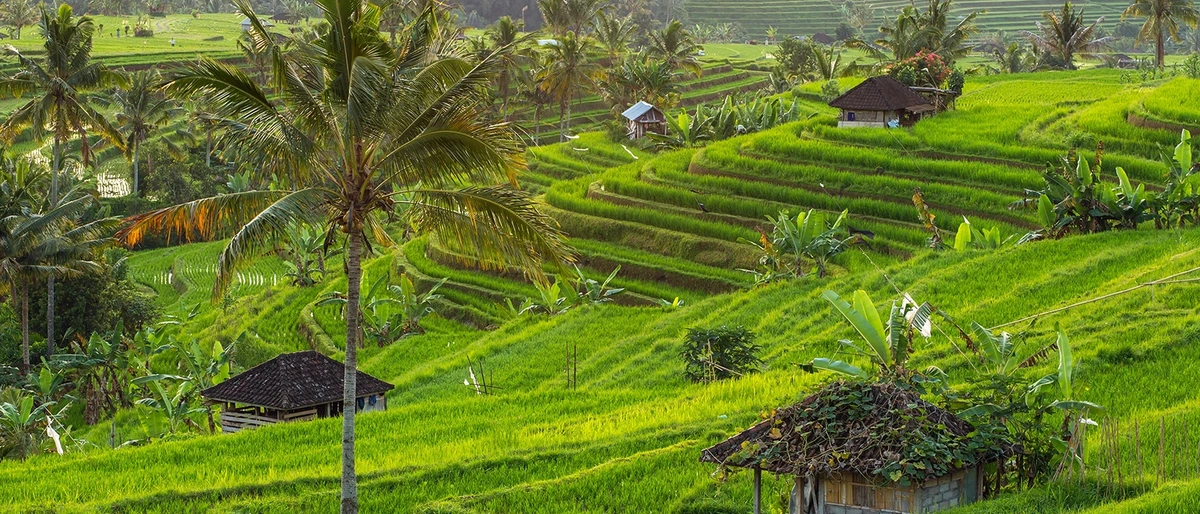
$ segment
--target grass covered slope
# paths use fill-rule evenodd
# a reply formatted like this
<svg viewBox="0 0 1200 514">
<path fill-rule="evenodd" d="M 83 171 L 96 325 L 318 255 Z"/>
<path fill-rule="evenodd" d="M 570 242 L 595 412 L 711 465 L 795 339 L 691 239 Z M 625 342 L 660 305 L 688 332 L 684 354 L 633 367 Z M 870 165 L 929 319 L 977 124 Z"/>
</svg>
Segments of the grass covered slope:
<svg viewBox="0 0 1200 514">
<path fill-rule="evenodd" d="M 710 476 L 712 467 L 696 463 L 699 450 L 756 421 L 759 412 L 799 399 L 830 376 L 802 374 L 793 364 L 835 353 L 838 339 L 851 335 L 819 293 L 828 288 L 843 293 L 864 287 L 879 301 L 896 295 L 880 273 L 865 271 L 825 281 L 803 280 L 750 291 L 714 296 L 676 310 L 606 306 L 581 309 L 556 318 L 528 317 L 490 333 L 451 327 L 363 353 L 362 368 L 397 385 L 389 399 L 390 411 L 361 416 L 359 434 L 362 505 L 367 512 L 742 512 L 749 506 L 749 481 L 743 473 L 722 484 Z M 338 420 L 325 420 L 135 448 L 0 463 L 0 483 L 6 484 L 5 507 L 14 512 L 116 510 L 123 512 L 326 512 L 337 504 Z M 1200 266 L 1200 230 L 1113 233 L 1032 244 L 992 253 L 975 252 L 923 254 L 889 272 L 895 285 L 959 318 L 991 326 Z M 1191 377 L 1200 376 L 1200 314 L 1195 310 L 1200 292 L 1193 283 L 1148 288 L 1047 317 L 1033 327 L 1016 327 L 1038 342 L 1050 339 L 1056 321 L 1070 334 L 1080 366 L 1082 397 L 1106 406 L 1110 415 L 1149 424 L 1165 411 L 1194 421 L 1200 414 L 1200 393 Z M 767 370 L 735 381 L 702 386 L 685 383 L 677 354 L 686 327 L 744 324 L 759 334 Z M 917 349 L 915 366 L 938 365 L 958 381 L 970 375 L 964 358 L 939 337 Z M 1119 506 L 1131 512 L 1148 512 L 1195 498 L 1197 486 L 1178 483 Z M 975 507 L 980 511 L 1052 511 L 1056 503 L 1035 491 Z M 501 391 L 482 398 L 463 385 L 467 357 L 484 360 Z M 579 389 L 565 391 L 561 368 L 566 343 L 578 343 Z M 786 485 L 769 477 L 767 499 L 776 511 Z M 1097 500 L 1083 495 L 1070 505 L 1081 508 Z M 217 313 L 212 324 L 231 322 Z"/>
</svg>

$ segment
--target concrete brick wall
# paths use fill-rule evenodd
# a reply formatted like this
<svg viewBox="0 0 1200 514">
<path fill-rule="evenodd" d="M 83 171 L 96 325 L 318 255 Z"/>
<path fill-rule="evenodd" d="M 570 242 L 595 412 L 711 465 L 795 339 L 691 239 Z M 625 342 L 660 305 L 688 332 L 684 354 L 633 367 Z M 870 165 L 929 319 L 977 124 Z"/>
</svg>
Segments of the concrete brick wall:
<svg viewBox="0 0 1200 514">
<path fill-rule="evenodd" d="M 940 480 L 934 484 L 930 484 L 920 490 L 920 512 L 930 512 L 947 509 L 958 506 L 962 501 L 963 487 L 961 478 L 949 480 Z"/>
</svg>

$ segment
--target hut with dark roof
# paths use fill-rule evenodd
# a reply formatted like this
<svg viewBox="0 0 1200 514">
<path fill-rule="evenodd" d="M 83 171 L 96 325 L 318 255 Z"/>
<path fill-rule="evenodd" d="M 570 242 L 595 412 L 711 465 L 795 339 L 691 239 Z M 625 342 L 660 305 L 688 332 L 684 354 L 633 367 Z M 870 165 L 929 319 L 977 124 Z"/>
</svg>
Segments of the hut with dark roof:
<svg viewBox="0 0 1200 514">
<path fill-rule="evenodd" d="M 664 113 L 651 104 L 644 101 L 640 101 L 626 110 L 621 114 L 627 121 L 627 132 L 631 140 L 643 137 L 648 132 L 661 134 L 665 133 L 666 121 Z"/>
<path fill-rule="evenodd" d="M 343 410 L 344 364 L 314 351 L 304 351 L 280 355 L 201 392 L 207 403 L 222 405 L 221 419 L 222 431 L 231 433 L 246 429 L 282 422 L 303 421 L 323 417 L 339 416 Z M 386 410 L 386 393 L 395 387 L 359 370 L 356 379 L 357 412 Z"/>
<path fill-rule="evenodd" d="M 840 109 L 838 127 L 884 127 L 911 126 L 922 118 L 935 112 L 935 105 L 923 96 L 891 76 L 884 75 L 869 78 L 830 102 L 830 106 Z"/>
<path fill-rule="evenodd" d="M 773 415 L 750 428 L 702 452 L 699 460 L 723 466 L 752 469 L 754 473 L 754 513 L 761 513 L 761 471 L 795 476 L 789 514 L 858 514 L 931 512 L 977 501 L 992 487 L 984 465 L 997 462 L 1012 454 L 1012 445 L 990 441 L 958 416 L 921 399 L 918 394 L 889 383 L 835 382 L 792 406 L 775 410 Z"/>
</svg>

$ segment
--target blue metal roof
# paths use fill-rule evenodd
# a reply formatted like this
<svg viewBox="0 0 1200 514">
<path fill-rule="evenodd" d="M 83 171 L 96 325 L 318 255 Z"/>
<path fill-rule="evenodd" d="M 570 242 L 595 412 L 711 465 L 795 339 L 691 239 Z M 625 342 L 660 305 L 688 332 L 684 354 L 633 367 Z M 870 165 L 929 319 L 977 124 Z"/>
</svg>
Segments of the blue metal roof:
<svg viewBox="0 0 1200 514">
<path fill-rule="evenodd" d="M 632 106 L 623 112 L 621 115 L 630 120 L 635 120 L 637 119 L 654 108 L 654 106 L 644 101 L 639 101 L 638 103 Z"/>
</svg>

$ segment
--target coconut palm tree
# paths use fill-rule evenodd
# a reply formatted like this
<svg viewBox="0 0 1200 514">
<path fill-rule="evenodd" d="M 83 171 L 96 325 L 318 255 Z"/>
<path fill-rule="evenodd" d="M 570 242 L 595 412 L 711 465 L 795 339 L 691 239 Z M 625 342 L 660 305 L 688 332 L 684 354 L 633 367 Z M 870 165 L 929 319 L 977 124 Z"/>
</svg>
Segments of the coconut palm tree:
<svg viewBox="0 0 1200 514">
<path fill-rule="evenodd" d="M 660 59 L 673 69 L 679 69 L 690 72 L 698 78 L 702 73 L 702 68 L 695 56 L 701 48 L 695 41 L 680 21 L 675 20 L 659 31 L 651 33 L 647 53 L 651 58 Z"/>
<path fill-rule="evenodd" d="M 1168 34 L 1175 42 L 1180 42 L 1179 24 L 1183 23 L 1195 29 L 1200 21 L 1200 14 L 1197 10 L 1192 0 L 1135 0 L 1122 14 L 1122 19 L 1129 17 L 1137 17 L 1146 19 L 1139 32 L 1138 37 L 1139 42 L 1154 39 L 1156 51 L 1156 66 L 1161 68 L 1164 64 L 1165 50 L 1165 39 Z"/>
<path fill-rule="evenodd" d="M 636 27 L 629 16 L 619 18 L 608 15 L 603 9 L 597 15 L 593 23 L 593 33 L 596 40 L 605 49 L 609 62 L 614 62 L 628 51 Z"/>
<path fill-rule="evenodd" d="M 501 99 L 501 112 L 507 122 L 508 116 L 508 102 L 511 95 L 511 85 L 522 68 L 529 61 L 528 54 L 522 46 L 532 39 L 532 34 L 521 35 L 525 24 L 519 21 L 514 22 L 509 16 L 503 16 L 487 31 L 486 37 L 489 44 L 487 48 L 488 52 L 497 52 L 500 65 L 500 69 L 497 79 L 497 85 Z"/>
<path fill-rule="evenodd" d="M 94 203 L 90 196 L 82 196 L 65 202 L 42 214 L 14 213 L 5 215 L 0 221 L 0 289 L 13 299 L 15 311 L 19 313 L 22 333 L 22 372 L 27 374 L 30 368 L 29 285 L 51 277 L 70 277 L 85 271 L 99 270 L 100 266 L 92 260 L 95 251 L 112 241 L 107 236 L 115 226 L 115 220 L 107 218 L 79 226 L 73 221 Z M 26 186 L 38 178 L 10 176 L 14 183 L 26 182 Z"/>
<path fill-rule="evenodd" d="M 358 512 L 358 494 L 354 460 L 357 347 L 362 343 L 360 292 L 363 253 L 393 244 L 384 225 L 386 216 L 396 216 L 422 231 L 435 233 L 444 245 L 477 258 L 484 267 L 515 266 L 538 278 L 544 262 L 561 263 L 570 257 L 564 237 L 539 210 L 532 196 L 511 186 L 524 164 L 523 153 L 512 125 L 487 121 L 485 90 L 499 68 L 498 55 L 476 62 L 449 47 L 436 54 L 438 6 L 430 1 L 418 17 L 400 29 L 394 47 L 378 29 L 378 7 L 366 1 L 320 0 L 314 1 L 329 27 L 307 46 L 287 51 L 277 46 L 246 0 L 236 0 L 237 7 L 250 21 L 251 44 L 273 57 L 269 83 L 275 94 L 270 95 L 241 69 L 206 58 L 190 64 L 165 84 L 168 95 L 211 98 L 214 111 L 226 119 L 228 143 L 252 150 L 261 160 L 257 172 L 278 177 L 276 189 L 221 195 L 131 217 L 117 236 L 127 245 L 137 244 L 152 232 L 194 239 L 233 234 L 220 256 L 212 298 L 219 300 L 239 269 L 287 236 L 287 229 L 296 224 L 313 224 L 329 234 L 344 233 L 347 304 L 343 411 L 341 512 Z"/>
<path fill-rule="evenodd" d="M 560 103 L 560 142 L 565 140 L 570 131 L 571 111 L 571 103 L 582 91 L 594 87 L 594 79 L 600 67 L 589 59 L 589 55 L 594 45 L 594 40 L 585 36 L 578 36 L 572 32 L 568 32 L 557 40 L 556 44 L 550 45 L 546 54 L 547 65 L 539 71 L 538 80 L 541 87 Z"/>
<path fill-rule="evenodd" d="M 1048 67 L 1075 69 L 1074 60 L 1076 56 L 1083 57 L 1091 56 L 1107 44 L 1109 37 L 1096 37 L 1096 31 L 1105 18 L 1101 17 L 1090 25 L 1085 25 L 1083 9 L 1076 10 L 1072 4 L 1068 2 L 1062 6 L 1060 13 L 1042 12 L 1045 23 L 1038 22 L 1038 33 L 1025 31 L 1032 44 L 1042 52 L 1042 65 Z"/>
<path fill-rule="evenodd" d="M 74 17 L 70 5 L 63 3 L 54 14 L 42 7 L 39 30 L 45 41 L 45 59 L 40 61 L 27 57 L 9 47 L 9 52 L 17 55 L 19 70 L 10 77 L 0 79 L 0 94 L 18 95 L 31 91 L 38 92 L 29 102 L 17 108 L 0 127 L 0 140 L 10 140 L 25 129 L 30 129 L 34 137 L 43 138 L 48 130 L 52 137 L 52 169 L 49 198 L 51 206 L 57 205 L 59 198 L 58 183 L 63 157 L 63 147 L 74 135 L 84 140 L 89 130 L 98 133 L 118 147 L 124 149 L 123 137 L 86 100 L 84 93 L 101 89 L 122 82 L 120 75 L 110 71 L 101 63 L 90 62 L 94 26 L 89 16 Z M 50 275 L 47 284 L 47 329 L 48 353 L 53 353 L 55 344 L 54 315 L 54 276 Z M 91 146 L 80 144 L 84 167 L 90 163 Z"/>
<path fill-rule="evenodd" d="M 39 16 L 38 9 L 35 3 L 31 0 L 10 0 L 7 7 L 2 11 L 0 11 L 0 15 L 5 23 L 14 28 L 13 39 L 21 40 L 21 32 L 23 27 L 37 23 Z"/>
<path fill-rule="evenodd" d="M 139 157 L 142 144 L 158 131 L 172 123 L 183 111 L 175 102 L 161 93 L 158 88 L 162 78 L 157 70 L 142 70 L 131 74 L 128 87 L 116 88 L 108 95 L 99 99 L 99 103 L 116 108 L 115 118 L 126 143 L 126 156 L 133 165 L 132 195 L 138 196 L 140 188 Z M 153 173 L 153 162 L 147 161 L 147 171 Z"/>
</svg>

